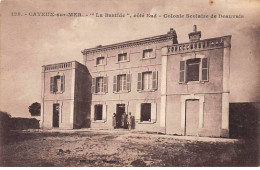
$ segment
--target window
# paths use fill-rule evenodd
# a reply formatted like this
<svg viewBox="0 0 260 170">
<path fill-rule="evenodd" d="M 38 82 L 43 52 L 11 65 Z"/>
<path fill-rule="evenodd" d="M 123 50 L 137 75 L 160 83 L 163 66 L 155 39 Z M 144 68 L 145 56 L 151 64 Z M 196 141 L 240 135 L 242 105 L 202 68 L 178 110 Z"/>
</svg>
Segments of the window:
<svg viewBox="0 0 260 170">
<path fill-rule="evenodd" d="M 105 104 L 92 104 L 91 107 L 91 121 L 94 123 L 103 123 L 107 121 L 107 105 Z"/>
<path fill-rule="evenodd" d="M 128 60 L 127 55 L 127 53 L 121 53 L 123 54 L 118 54 L 118 62 L 128 61 L 126 60 Z"/>
<path fill-rule="evenodd" d="M 151 103 L 142 103 L 141 106 L 141 122 L 145 121 L 149 121 L 150 123 L 151 119 Z"/>
<path fill-rule="evenodd" d="M 118 75 L 118 91 L 125 91 L 126 89 L 126 75 L 125 74 L 123 75 Z"/>
<path fill-rule="evenodd" d="M 105 57 L 98 57 L 96 60 L 96 65 L 104 65 L 105 63 Z"/>
<path fill-rule="evenodd" d="M 103 77 L 99 77 L 96 79 L 97 87 L 97 92 L 96 90 L 97 93 L 102 92 L 104 92 L 104 78 Z"/>
<path fill-rule="evenodd" d="M 146 49 L 148 50 L 143 50 L 143 54 L 142 58 L 144 59 L 149 58 L 153 58 L 154 57 L 153 53 L 153 49 Z"/>
<path fill-rule="evenodd" d="M 145 90 L 143 91 L 150 90 L 156 90 L 158 85 L 157 81 L 159 80 L 157 80 L 158 74 L 157 76 L 158 72 L 156 71 L 152 71 L 154 72 L 149 71 L 151 72 L 146 72 L 138 73 L 137 90 L 140 91 Z"/>
<path fill-rule="evenodd" d="M 131 88 L 131 74 L 122 74 L 120 75 L 114 76 L 113 83 L 113 92 L 129 92 Z"/>
<path fill-rule="evenodd" d="M 58 76 L 51 77 L 50 80 L 50 92 L 53 93 L 60 93 L 64 92 L 65 88 L 65 76 L 63 75 L 64 76 L 56 75 Z"/>
<path fill-rule="evenodd" d="M 190 81 L 199 81 L 199 75 L 200 59 L 198 58 L 194 59 L 187 60 L 187 79 L 188 83 Z"/>
<path fill-rule="evenodd" d="M 103 110 L 103 105 L 99 104 L 100 105 L 95 105 L 94 118 L 95 122 L 97 120 L 102 120 Z"/>
<path fill-rule="evenodd" d="M 145 90 L 151 90 L 152 88 L 152 72 L 144 72 L 142 76 L 142 83 L 143 81 L 142 86 L 143 86 L 142 89 Z"/>
<path fill-rule="evenodd" d="M 184 61 L 180 61 L 180 73 L 179 82 L 181 83 L 185 83 L 195 81 L 208 81 L 208 59 L 206 58 L 194 58 L 196 59 L 191 59 Z"/>
<path fill-rule="evenodd" d="M 108 77 L 95 77 L 97 78 L 92 78 L 92 85 L 91 90 L 92 94 L 99 93 L 107 93 L 108 91 L 107 80 L 108 82 Z"/>
</svg>

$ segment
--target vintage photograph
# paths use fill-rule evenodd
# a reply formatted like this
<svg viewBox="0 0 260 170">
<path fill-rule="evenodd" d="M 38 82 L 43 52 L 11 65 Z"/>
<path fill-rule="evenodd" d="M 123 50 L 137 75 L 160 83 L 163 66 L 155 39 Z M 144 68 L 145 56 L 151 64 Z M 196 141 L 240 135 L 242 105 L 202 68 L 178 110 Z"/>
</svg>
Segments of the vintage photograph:
<svg viewBox="0 0 260 170">
<path fill-rule="evenodd" d="M 1 35 L 0 54 L 0 167 L 7 167 L 258 167 L 260 163 L 259 123 L 260 107 L 260 84 L 259 80 L 260 52 L 259 48 L 260 26 L 260 0 L 184 0 L 120 0 L 1 0 L 0 5 L 0 29 Z"/>
</svg>

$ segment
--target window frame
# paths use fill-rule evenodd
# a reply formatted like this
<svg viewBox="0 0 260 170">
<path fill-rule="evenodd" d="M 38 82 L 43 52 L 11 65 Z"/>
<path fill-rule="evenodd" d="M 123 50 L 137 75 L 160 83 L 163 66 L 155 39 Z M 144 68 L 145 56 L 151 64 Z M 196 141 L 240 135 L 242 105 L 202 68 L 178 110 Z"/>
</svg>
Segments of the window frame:
<svg viewBox="0 0 260 170">
<path fill-rule="evenodd" d="M 149 48 L 142 50 L 141 55 L 141 60 L 153 59 L 156 58 L 156 49 L 154 48 Z M 150 52 L 149 55 L 149 57 L 144 57 L 146 52 Z"/>
<path fill-rule="evenodd" d="M 95 66 L 102 66 L 106 65 L 106 57 L 104 56 L 100 56 L 96 58 L 96 61 Z M 98 64 L 98 60 L 100 59 L 103 59 L 103 63 L 102 64 Z"/>
<path fill-rule="evenodd" d="M 113 93 L 127 93 L 131 91 L 131 78 L 132 80 L 131 74 L 127 73 L 121 73 L 123 74 L 118 74 L 113 77 Z M 120 80 L 120 78 L 118 78 L 123 76 L 125 76 L 125 79 L 124 80 Z M 121 86 L 120 81 L 122 81 L 122 90 L 118 90 L 121 89 L 120 84 Z M 125 86 L 125 90 L 124 88 Z"/>
<path fill-rule="evenodd" d="M 63 74 L 61 75 L 57 75 L 50 77 L 50 93 L 53 94 L 61 94 L 65 92 L 65 75 Z M 57 79 L 60 79 L 59 87 L 58 88 Z"/>
<path fill-rule="evenodd" d="M 96 122 L 100 121 L 103 121 L 103 113 L 104 115 L 103 110 L 103 104 L 95 104 L 94 107 L 94 121 L 98 121 Z M 96 110 L 97 112 L 97 107 L 101 107 L 101 119 L 96 119 L 96 114 L 97 116 Z M 99 115 L 99 117 L 100 117 L 100 116 Z"/>
<path fill-rule="evenodd" d="M 195 58 L 189 58 L 185 60 L 181 60 L 179 63 L 180 67 L 179 68 L 179 84 L 191 84 L 202 83 L 209 82 L 209 57 L 205 57 L 204 55 L 201 57 L 197 57 L 199 60 L 200 58 L 199 65 L 199 80 L 194 81 L 190 81 L 186 80 L 188 79 L 187 75 L 188 77 L 188 66 L 187 62 L 190 60 L 195 59 Z M 206 75 L 207 79 L 203 79 L 203 70 L 206 71 Z M 203 61 L 206 61 L 206 67 L 203 67 Z M 181 82 L 181 77 L 182 75 L 180 74 L 183 74 L 184 78 L 183 82 L 182 80 Z M 181 69 L 182 65 L 181 63 L 184 63 L 184 68 L 183 70 Z"/>
<path fill-rule="evenodd" d="M 92 78 L 91 93 L 97 95 L 101 94 L 102 95 L 106 94 L 107 92 L 108 94 L 108 77 L 106 76 L 100 76 Z M 103 79 L 103 87 L 100 89 L 103 89 L 103 93 L 102 91 L 98 91 L 99 86 L 97 85 L 99 85 L 98 81 L 99 79 Z"/>
<path fill-rule="evenodd" d="M 118 75 L 117 76 L 117 92 L 123 92 L 127 91 L 127 75 L 125 74 L 120 74 Z"/>
<path fill-rule="evenodd" d="M 128 62 L 130 61 L 129 56 L 127 52 L 121 52 L 123 53 L 119 53 L 117 56 L 117 63 L 121 63 Z M 120 55 L 121 56 L 123 56 L 123 60 L 119 60 Z M 126 60 L 125 58 L 126 56 Z"/>
<path fill-rule="evenodd" d="M 158 71 L 156 70 L 154 71 L 147 71 L 139 72 L 137 78 L 137 91 L 140 92 L 153 92 L 157 90 L 158 90 Z M 147 73 L 151 73 L 150 81 L 152 82 L 150 82 L 151 88 L 149 89 L 144 89 L 143 83 L 144 85 L 143 80 L 144 74 L 146 74 Z"/>
<path fill-rule="evenodd" d="M 151 117 L 152 119 L 152 104 L 150 103 L 141 103 L 140 114 L 140 122 L 144 123 L 148 122 L 151 123 L 152 122 Z M 142 107 L 146 105 L 149 105 L 150 106 L 149 111 L 150 109 L 150 115 L 149 113 L 150 118 L 147 120 L 142 120 L 143 115 L 142 117 L 142 115 L 145 113 L 142 113 L 142 112 L 144 108 Z"/>
</svg>

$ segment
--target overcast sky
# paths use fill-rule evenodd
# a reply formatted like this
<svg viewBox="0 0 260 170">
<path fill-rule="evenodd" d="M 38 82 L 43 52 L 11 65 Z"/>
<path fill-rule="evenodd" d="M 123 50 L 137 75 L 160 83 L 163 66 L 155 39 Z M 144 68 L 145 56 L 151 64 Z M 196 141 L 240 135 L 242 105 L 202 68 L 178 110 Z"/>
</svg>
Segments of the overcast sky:
<svg viewBox="0 0 260 170">
<path fill-rule="evenodd" d="M 198 30 L 202 31 L 202 39 L 217 37 L 227 35 L 232 35 L 231 63 L 231 76 L 230 83 L 231 93 L 230 98 L 231 102 L 252 102 L 259 101 L 260 88 L 259 85 L 259 70 L 260 62 L 259 58 L 260 16 L 260 5 L 259 1 L 247 0 L 242 1 L 226 0 L 211 3 L 207 0 L 203 1 L 191 0 L 186 1 L 178 0 L 159 0 L 150 1 L 135 0 L 133 1 L 125 0 L 104 1 L 86 0 L 13 0 L 5 1 L 1 2 L 1 47 L 0 70 L 0 110 L 9 112 L 13 117 L 30 117 L 28 110 L 28 106 L 34 102 L 41 102 L 41 65 L 75 60 L 82 62 L 83 58 L 80 51 L 86 48 L 90 48 L 101 44 L 103 45 L 153 36 L 167 33 L 170 28 L 174 28 L 177 33 L 179 43 L 188 42 L 188 33 L 190 33 L 194 24 L 198 25 Z M 167 19 L 159 18 L 155 19 L 141 18 L 106 18 L 84 17 L 33 17 L 27 16 L 17 17 L 11 16 L 11 12 L 20 12 L 24 13 L 35 12 L 53 12 L 57 13 L 80 12 L 84 14 L 91 13 L 128 13 L 133 14 L 137 13 L 168 14 L 240 14 L 245 16 L 241 19 Z"/>
</svg>

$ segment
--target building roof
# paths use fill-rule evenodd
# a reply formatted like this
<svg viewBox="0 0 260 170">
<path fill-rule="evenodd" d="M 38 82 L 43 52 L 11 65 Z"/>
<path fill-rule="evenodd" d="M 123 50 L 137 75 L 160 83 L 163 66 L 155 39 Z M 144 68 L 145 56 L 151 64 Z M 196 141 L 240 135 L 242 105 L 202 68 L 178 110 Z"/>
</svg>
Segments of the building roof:
<svg viewBox="0 0 260 170">
<path fill-rule="evenodd" d="M 145 38 L 135 40 L 127 41 L 119 43 L 104 46 L 100 45 L 98 46 L 93 48 L 85 49 L 82 51 L 83 55 L 93 54 L 95 53 L 119 49 L 127 48 L 137 46 L 154 43 L 158 43 L 160 42 L 172 40 L 174 45 L 178 43 L 177 39 L 177 35 L 174 29 L 172 27 L 169 32 L 166 34 L 156 36 Z"/>
</svg>

